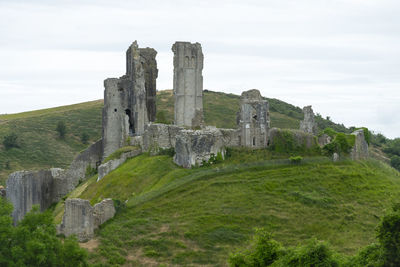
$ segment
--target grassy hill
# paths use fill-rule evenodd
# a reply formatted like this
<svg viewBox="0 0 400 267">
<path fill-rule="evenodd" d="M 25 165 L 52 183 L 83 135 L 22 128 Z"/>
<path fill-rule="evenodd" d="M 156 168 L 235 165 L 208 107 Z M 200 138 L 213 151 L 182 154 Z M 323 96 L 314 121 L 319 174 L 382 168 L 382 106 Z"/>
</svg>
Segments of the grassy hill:
<svg viewBox="0 0 400 267">
<path fill-rule="evenodd" d="M 98 140 L 101 136 L 101 112 L 103 101 L 97 100 L 73 105 L 8 115 L 0 115 L 0 185 L 4 184 L 5 180 L 11 172 L 24 169 L 41 169 L 53 167 L 67 168 L 78 152 L 86 148 L 89 144 L 83 144 L 80 137 L 84 133 L 89 134 L 89 143 Z M 239 107 L 239 96 L 231 94 L 220 93 L 209 91 L 204 91 L 204 116 L 207 124 L 227 128 L 236 127 L 236 113 Z M 299 128 L 299 119 L 302 115 L 300 109 L 278 100 L 271 100 L 271 118 L 273 127 L 290 128 Z M 157 116 L 161 122 L 172 123 L 174 103 L 171 90 L 158 91 L 157 106 Z M 3 138 L 14 132 L 18 137 L 19 148 L 13 148 L 6 150 L 2 144 Z M 57 122 L 64 121 L 67 126 L 67 134 L 65 139 L 60 139 L 56 130 Z"/>
<path fill-rule="evenodd" d="M 93 204 L 108 196 L 119 200 L 127 206 L 121 207 L 116 217 L 102 226 L 96 237 L 98 245 L 91 254 L 92 261 L 113 265 L 139 266 L 179 265 L 224 266 L 230 252 L 245 245 L 254 232 L 254 227 L 264 227 L 274 233 L 275 239 L 286 245 L 294 245 L 303 240 L 313 237 L 330 242 L 335 249 L 346 254 L 353 254 L 360 248 L 374 241 L 375 229 L 380 217 L 400 196 L 400 173 L 376 160 L 361 162 L 346 161 L 334 163 L 323 157 L 308 157 L 299 165 L 290 164 L 286 154 L 278 154 L 263 150 L 255 151 L 235 150 L 231 158 L 215 166 L 195 168 L 190 170 L 177 167 L 169 156 L 151 156 L 144 154 L 130 160 L 97 183 L 95 176 L 76 189 L 71 196 L 90 200 Z M 61 220 L 63 204 L 59 203 L 54 212 L 57 222 Z"/>
</svg>

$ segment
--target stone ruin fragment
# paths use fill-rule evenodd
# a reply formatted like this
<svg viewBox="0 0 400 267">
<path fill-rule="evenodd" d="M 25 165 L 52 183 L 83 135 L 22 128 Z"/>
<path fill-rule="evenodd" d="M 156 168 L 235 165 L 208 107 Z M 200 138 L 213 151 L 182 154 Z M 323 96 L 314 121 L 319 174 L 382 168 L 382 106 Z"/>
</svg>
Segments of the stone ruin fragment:
<svg viewBox="0 0 400 267">
<path fill-rule="evenodd" d="M 303 109 L 304 118 L 301 122 L 300 120 L 300 130 L 305 131 L 303 132 L 314 134 L 314 135 L 317 134 L 317 126 L 315 122 L 314 114 L 312 108 L 312 106 L 304 106 Z"/>
<path fill-rule="evenodd" d="M 173 62 L 174 66 L 173 87 L 173 91 L 175 100 L 174 117 L 176 126 L 199 127 L 203 122 L 203 78 L 202 74 L 203 64 L 203 55 L 201 46 L 199 43 L 177 42 L 172 46 L 172 50 L 174 53 L 174 58 Z"/>
<path fill-rule="evenodd" d="M 109 78 L 104 81 L 104 85 L 105 89 L 104 94 L 103 123 L 103 159 L 116 150 L 126 145 L 129 136 L 140 135 L 144 133 L 145 127 L 148 123 L 155 120 L 156 110 L 156 79 L 158 75 L 157 64 L 155 59 L 157 52 L 151 48 L 139 48 L 136 40 L 128 49 L 126 53 L 126 74 L 119 78 Z"/>
<path fill-rule="evenodd" d="M 369 157 L 368 144 L 365 137 L 363 128 L 355 131 L 351 134 L 355 136 L 355 144 L 352 149 L 350 153 L 351 158 L 354 160 L 360 160 L 365 159 Z"/>
<path fill-rule="evenodd" d="M 102 224 L 113 217 L 114 217 L 116 211 L 114 205 L 113 200 L 109 198 L 102 201 L 96 204 L 92 207 L 89 201 L 77 198 L 72 199 L 67 199 L 65 202 L 63 219 L 61 224 L 57 226 L 57 234 L 63 234 L 67 237 L 71 235 L 76 235 L 79 242 L 83 242 L 91 239 L 94 235 L 94 230 L 98 228 Z"/>
<path fill-rule="evenodd" d="M 240 133 L 240 145 L 247 147 L 260 148 L 264 148 L 268 146 L 268 133 L 270 126 L 269 109 L 269 105 L 267 100 L 263 100 L 260 93 L 257 89 L 251 89 L 253 90 L 246 91 L 242 93 L 240 101 L 240 111 L 239 109 L 237 120 Z"/>
</svg>

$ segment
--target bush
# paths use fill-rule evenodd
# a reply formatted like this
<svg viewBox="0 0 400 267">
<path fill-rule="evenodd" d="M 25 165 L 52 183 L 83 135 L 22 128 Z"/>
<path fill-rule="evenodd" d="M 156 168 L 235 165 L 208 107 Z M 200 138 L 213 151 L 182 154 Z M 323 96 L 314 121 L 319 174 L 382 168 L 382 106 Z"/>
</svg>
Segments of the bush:
<svg viewBox="0 0 400 267">
<path fill-rule="evenodd" d="M 61 121 L 59 121 L 57 125 L 56 130 L 58 133 L 60 138 L 65 138 L 65 135 L 67 131 L 67 128 L 65 122 Z"/>
<path fill-rule="evenodd" d="M 13 148 L 13 147 L 18 148 L 20 147 L 18 143 L 18 136 L 14 133 L 12 133 L 4 137 L 3 142 L 4 147 L 8 150 L 8 149 Z"/>
<path fill-rule="evenodd" d="M 334 255 L 333 251 L 330 248 L 326 243 L 320 242 L 314 239 L 312 239 L 306 243 L 306 245 L 297 248 L 291 251 L 279 261 L 279 266 L 296 267 L 302 266 L 307 267 L 315 266 L 326 267 L 332 267 L 339 266 L 339 262 Z"/>
<path fill-rule="evenodd" d="M 392 167 L 400 171 L 400 156 L 395 155 L 391 157 L 390 162 Z"/>
<path fill-rule="evenodd" d="M 235 253 L 230 255 L 228 261 L 230 266 L 236 267 L 255 266 L 267 266 L 271 264 L 278 259 L 280 255 L 283 252 L 280 244 L 272 239 L 272 235 L 262 228 L 258 228 L 251 242 L 249 249 L 243 250 L 245 251 Z"/>
<path fill-rule="evenodd" d="M 87 259 L 87 253 L 84 249 L 80 248 L 75 238 L 67 238 L 62 242 L 56 235 L 56 228 L 50 211 L 40 213 L 38 206 L 34 206 L 30 212 L 26 214 L 23 220 L 15 227 L 12 226 L 12 221 L 11 217 L 12 207 L 6 200 L 0 197 L 0 266 L 56 266 L 73 267 L 88 266 Z"/>
<path fill-rule="evenodd" d="M 382 220 L 377 229 L 377 237 L 382 248 L 383 252 L 383 256 L 384 266 L 400 266 L 400 211 L 395 207 L 393 212 L 384 216 Z"/>
<path fill-rule="evenodd" d="M 208 161 L 203 160 L 202 164 L 200 165 L 203 166 L 209 166 L 223 162 L 224 159 L 222 153 L 220 152 L 218 152 L 216 156 L 214 153 L 211 153 L 211 155 Z"/>
<path fill-rule="evenodd" d="M 289 161 L 293 164 L 300 164 L 303 158 L 300 156 L 293 156 L 289 158 Z"/>
<path fill-rule="evenodd" d="M 159 150 L 158 154 L 161 155 L 166 155 L 172 157 L 175 155 L 175 151 L 173 147 L 169 148 L 165 148 L 167 149 L 159 148 Z"/>
<path fill-rule="evenodd" d="M 83 144 L 87 144 L 89 140 L 89 135 L 86 133 L 82 133 L 81 136 L 81 141 Z"/>
</svg>

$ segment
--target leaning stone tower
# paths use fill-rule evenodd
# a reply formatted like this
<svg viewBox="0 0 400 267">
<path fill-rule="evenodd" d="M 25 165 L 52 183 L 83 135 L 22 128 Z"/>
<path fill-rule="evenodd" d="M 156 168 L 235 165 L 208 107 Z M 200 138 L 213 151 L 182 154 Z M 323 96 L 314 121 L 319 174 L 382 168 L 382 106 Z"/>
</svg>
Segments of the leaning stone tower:
<svg viewBox="0 0 400 267">
<path fill-rule="evenodd" d="M 203 63 L 203 55 L 201 46 L 199 43 L 177 42 L 172 46 L 172 50 L 174 53 L 174 65 L 173 88 L 175 103 L 174 119 L 176 125 L 180 126 L 197 127 L 201 125 L 203 121 L 203 104 L 202 100 L 203 94 L 203 79 L 202 75 Z"/>
</svg>

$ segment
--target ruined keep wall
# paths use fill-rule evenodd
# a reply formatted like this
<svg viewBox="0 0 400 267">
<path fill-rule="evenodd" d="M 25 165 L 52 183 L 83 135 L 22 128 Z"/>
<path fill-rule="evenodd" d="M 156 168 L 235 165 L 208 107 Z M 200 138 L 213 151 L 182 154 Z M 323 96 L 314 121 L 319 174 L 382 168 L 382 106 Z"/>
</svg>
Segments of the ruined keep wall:
<svg viewBox="0 0 400 267">
<path fill-rule="evenodd" d="M 301 122 L 300 120 L 300 130 L 306 132 L 306 133 L 310 133 L 315 135 L 317 132 L 317 126 L 315 122 L 314 113 L 311 106 L 304 106 L 303 109 L 304 118 Z"/>
<path fill-rule="evenodd" d="M 174 53 L 174 66 L 173 89 L 175 100 L 175 109 L 174 114 L 175 124 L 179 126 L 197 127 L 201 125 L 203 121 L 203 81 L 202 72 L 204 59 L 201 46 L 199 43 L 177 42 L 172 46 L 172 50 Z"/>
<path fill-rule="evenodd" d="M 13 205 L 13 211 L 12 215 L 14 223 L 15 224 L 23 218 L 27 212 L 31 210 L 33 205 L 39 205 L 42 212 L 49 207 L 54 201 L 53 192 L 54 182 L 51 170 L 47 170 L 43 171 L 20 171 L 11 173 L 6 183 L 7 192 L 6 197 Z"/>
<path fill-rule="evenodd" d="M 157 52 L 151 48 L 139 48 L 136 41 L 128 48 L 126 55 L 126 74 L 119 79 L 115 78 L 106 79 L 104 83 L 105 88 L 104 95 L 103 122 L 103 159 L 119 148 L 125 145 L 129 136 L 142 135 L 148 122 L 155 120 L 156 110 L 156 79 L 158 75 L 157 64 L 155 59 Z"/>
<path fill-rule="evenodd" d="M 267 100 L 263 100 L 260 93 L 257 89 L 251 89 L 253 90 L 246 91 L 242 93 L 240 103 L 240 109 L 238 113 L 238 123 L 240 134 L 240 142 L 241 146 L 259 148 L 267 147 L 268 143 L 268 132 L 270 127 L 269 108 L 269 104 Z"/>
</svg>

